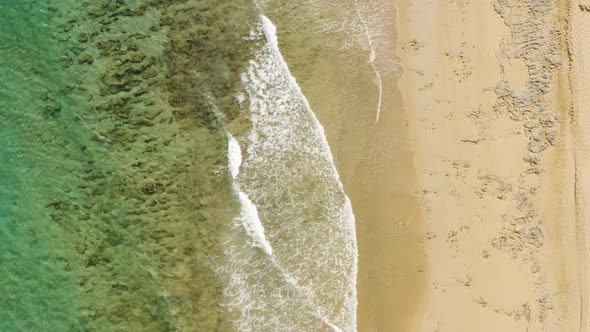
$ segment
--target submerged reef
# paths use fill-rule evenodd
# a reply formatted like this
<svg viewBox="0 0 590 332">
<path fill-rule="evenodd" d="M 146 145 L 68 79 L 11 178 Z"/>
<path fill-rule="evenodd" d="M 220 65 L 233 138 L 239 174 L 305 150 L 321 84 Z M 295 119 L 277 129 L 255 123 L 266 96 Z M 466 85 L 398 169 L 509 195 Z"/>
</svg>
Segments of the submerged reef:
<svg viewBox="0 0 590 332">
<path fill-rule="evenodd" d="M 32 68 L 37 84 L 28 92 L 33 103 L 22 103 L 3 114 L 1 120 L 17 129 L 6 134 L 22 157 L 19 167 L 31 170 L 24 187 L 36 192 L 30 207 L 37 209 L 34 216 L 25 216 L 19 207 L 7 214 L 24 240 L 35 241 L 35 234 L 44 234 L 47 244 L 42 248 L 29 242 L 31 250 L 45 251 L 36 262 L 52 266 L 51 275 L 59 275 L 66 295 L 58 300 L 73 308 L 61 324 L 68 330 L 103 331 L 212 331 L 228 329 L 219 305 L 221 290 L 211 267 L 220 256 L 220 235 L 239 211 L 239 203 L 232 190 L 227 158 L 227 140 L 222 120 L 236 118 L 239 108 L 234 95 L 250 55 L 249 34 L 251 22 L 256 19 L 256 7 L 248 0 L 187 1 L 161 0 L 138 1 L 100 0 L 96 1 L 65 1 L 19 6 L 21 16 L 33 15 L 43 21 L 29 28 L 46 30 L 43 35 L 51 39 L 45 52 L 48 69 Z M 6 328 L 14 327 L 10 321 L 24 320 L 24 328 L 43 330 L 56 328 L 54 319 L 32 318 L 33 312 L 0 301 L 1 316 Z M 13 284 L 24 276 L 11 270 Z M 13 56 L 21 51 L 20 41 L 11 52 Z M 3 293 L 10 292 L 10 284 L 3 283 Z M 22 260 L 14 259 L 14 264 L 26 264 Z M 33 66 L 23 60 L 19 66 Z M 15 198 L 22 206 L 25 200 Z"/>
</svg>

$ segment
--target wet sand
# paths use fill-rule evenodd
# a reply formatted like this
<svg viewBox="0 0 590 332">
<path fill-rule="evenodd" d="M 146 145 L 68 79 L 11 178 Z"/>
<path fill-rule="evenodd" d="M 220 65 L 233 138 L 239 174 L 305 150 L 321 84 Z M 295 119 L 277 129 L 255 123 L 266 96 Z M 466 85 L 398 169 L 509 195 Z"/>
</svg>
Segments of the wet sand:
<svg viewBox="0 0 590 332">
<path fill-rule="evenodd" d="M 407 124 L 409 120 L 400 103 L 401 97 L 397 92 L 396 83 L 394 79 L 384 82 L 384 91 L 393 91 L 383 99 L 383 107 L 379 123 L 374 123 L 373 112 L 364 112 L 362 122 L 357 114 L 338 114 L 345 119 L 338 126 L 326 125 L 327 132 L 341 132 L 332 145 L 346 190 L 352 201 L 357 223 L 357 237 L 359 250 L 358 299 L 358 331 L 411 331 L 410 321 L 415 309 L 421 303 L 421 294 L 426 284 L 426 262 L 421 244 L 424 232 L 422 212 L 416 194 L 416 174 Z M 369 106 L 375 96 L 373 86 L 365 85 L 367 90 L 359 90 L 367 97 L 349 109 L 341 108 L 353 112 L 362 108 L 363 101 Z"/>
<path fill-rule="evenodd" d="M 359 256 L 358 289 L 358 331 L 413 331 L 412 322 L 426 286 L 427 269 L 422 242 L 425 231 L 416 190 L 416 170 L 413 162 L 414 148 L 408 125 L 409 117 L 401 103 L 402 99 L 398 88 L 399 66 L 395 48 L 396 31 L 394 6 L 389 2 L 374 0 L 342 2 L 338 7 L 314 2 L 311 8 L 307 2 L 296 9 L 281 6 L 270 7 L 267 12 L 277 26 L 281 51 L 325 131 L 341 180 L 353 206 L 356 222 Z M 383 96 L 379 122 L 375 123 L 379 93 L 376 77 L 369 62 L 370 50 L 364 28 L 380 38 L 372 40 L 375 51 L 375 64 L 382 81 Z M 335 21 L 348 23 L 341 29 L 331 30 Z"/>
<path fill-rule="evenodd" d="M 369 8 L 364 14 L 364 20 L 380 11 L 386 24 L 378 28 L 382 38 L 393 43 L 376 45 L 376 68 L 380 71 L 383 91 L 383 96 L 379 121 L 375 123 L 378 100 L 378 88 L 374 73 L 366 59 L 370 59 L 368 49 L 354 50 L 342 48 L 343 42 L 334 38 L 334 44 L 320 49 L 314 55 L 314 61 L 310 62 L 308 57 L 295 53 L 300 49 L 313 49 L 298 29 L 300 41 L 286 34 L 279 37 L 285 46 L 283 51 L 315 113 L 324 127 L 341 179 L 352 203 L 356 221 L 359 254 L 358 291 L 358 331 L 414 331 L 412 324 L 416 309 L 422 301 L 422 293 L 426 286 L 427 269 L 422 242 L 425 231 L 416 189 L 417 177 L 413 160 L 414 148 L 408 125 L 410 117 L 402 105 L 402 100 L 398 86 L 399 73 L 396 66 L 395 35 L 395 8 L 378 6 L 376 1 L 358 1 L 360 9 Z M 341 12 L 354 13 L 353 6 Z"/>
</svg>

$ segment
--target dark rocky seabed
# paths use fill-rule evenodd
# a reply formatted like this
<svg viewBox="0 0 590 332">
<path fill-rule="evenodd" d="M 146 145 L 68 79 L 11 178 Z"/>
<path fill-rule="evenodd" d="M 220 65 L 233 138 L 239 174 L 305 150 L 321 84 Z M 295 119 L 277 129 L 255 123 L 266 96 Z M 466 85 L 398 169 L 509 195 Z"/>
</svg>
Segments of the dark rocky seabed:
<svg viewBox="0 0 590 332">
<path fill-rule="evenodd" d="M 102 0 L 94 1 L 3 0 L 0 5 L 0 257 L 0 331 L 229 331 L 230 325 L 218 307 L 221 292 L 210 263 L 219 256 L 219 234 L 240 207 L 231 190 L 231 177 L 227 168 L 227 141 L 222 119 L 240 122 L 239 108 L 233 95 L 253 48 L 247 37 L 258 10 L 249 0 Z"/>
</svg>

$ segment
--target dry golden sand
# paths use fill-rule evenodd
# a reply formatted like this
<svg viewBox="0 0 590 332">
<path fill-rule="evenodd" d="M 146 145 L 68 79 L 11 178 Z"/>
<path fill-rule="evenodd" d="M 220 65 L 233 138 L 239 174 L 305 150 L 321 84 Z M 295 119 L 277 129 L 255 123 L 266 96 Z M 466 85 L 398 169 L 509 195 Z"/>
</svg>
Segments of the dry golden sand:
<svg viewBox="0 0 590 332">
<path fill-rule="evenodd" d="M 588 252 L 590 236 L 588 209 L 590 205 L 590 167 L 588 160 L 590 153 L 590 114 L 588 110 L 590 103 L 589 83 L 590 71 L 590 9 L 590 2 L 584 1 L 579 2 L 571 0 L 569 4 L 569 25 L 567 38 L 569 49 L 569 73 L 571 92 L 571 110 L 573 121 L 575 172 L 576 225 L 574 229 L 576 237 L 571 236 L 571 243 L 577 243 L 578 255 L 568 258 L 571 265 L 577 265 L 578 269 L 571 269 L 571 288 L 576 290 L 580 295 L 569 301 L 572 314 L 576 313 L 573 308 L 578 308 L 579 326 L 575 331 L 587 331 L 590 326 L 588 311 L 588 279 L 590 267 L 588 260 Z"/>
<path fill-rule="evenodd" d="M 586 146 L 589 119 L 583 110 L 590 102 L 590 93 L 575 93 L 589 90 L 584 78 L 590 77 L 590 67 L 584 66 L 584 58 L 590 56 L 590 12 L 583 12 L 574 1 L 520 3 L 511 7 L 508 1 L 484 1 L 452 0 L 448 1 L 404 0 L 398 3 L 400 16 L 398 45 L 405 71 L 400 82 L 405 113 L 409 115 L 409 130 L 414 152 L 421 213 L 426 227 L 419 246 L 426 256 L 426 281 L 423 301 L 407 319 L 407 331 L 587 331 L 586 325 L 580 330 L 580 318 L 586 321 L 585 309 L 581 312 L 580 301 L 587 291 L 585 255 L 586 227 L 584 206 L 589 206 L 590 168 L 584 163 L 590 151 Z M 571 41 L 574 60 L 569 64 L 567 50 L 568 12 L 572 18 Z M 570 111 L 570 95 L 573 95 L 573 120 Z"/>
<path fill-rule="evenodd" d="M 375 104 L 377 93 L 373 74 L 365 68 L 361 68 L 354 82 L 342 88 L 342 93 L 333 99 L 323 94 L 315 95 L 311 92 L 307 94 L 325 130 L 343 183 L 352 203 L 356 219 L 359 254 L 358 295 L 358 331 L 411 331 L 406 318 L 413 316 L 415 309 L 420 303 L 426 283 L 424 254 L 421 239 L 424 233 L 422 214 L 416 194 L 416 172 L 413 162 L 413 153 L 408 130 L 408 117 L 402 106 L 396 78 L 392 76 L 383 78 L 383 89 L 389 92 L 383 97 L 381 119 L 375 124 Z M 341 73 L 333 71 L 334 65 L 345 61 L 338 56 L 326 56 L 327 63 L 318 63 L 315 71 L 322 82 L 306 82 L 319 88 L 315 91 L 333 90 L 334 82 L 342 78 Z"/>
</svg>

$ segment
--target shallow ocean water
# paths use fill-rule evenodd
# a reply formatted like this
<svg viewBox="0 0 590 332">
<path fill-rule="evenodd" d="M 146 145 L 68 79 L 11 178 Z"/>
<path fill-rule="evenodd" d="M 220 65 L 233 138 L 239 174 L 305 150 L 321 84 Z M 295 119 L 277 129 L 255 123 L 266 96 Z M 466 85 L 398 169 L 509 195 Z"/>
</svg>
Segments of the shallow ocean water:
<svg viewBox="0 0 590 332">
<path fill-rule="evenodd" d="M 0 78 L 0 199 L 1 290 L 4 295 L 0 301 L 1 329 L 8 331 L 53 330 L 58 331 L 80 330 L 101 331 L 130 330 L 154 331 L 177 330 L 216 330 L 222 325 L 218 286 L 209 260 L 217 255 L 216 232 L 231 216 L 233 206 L 225 158 L 225 136 L 214 113 L 204 100 L 221 96 L 230 78 L 231 53 L 214 61 L 219 66 L 211 76 L 193 75 L 189 72 L 210 65 L 186 62 L 193 56 L 173 49 L 183 47 L 184 22 L 193 19 L 195 30 L 202 29 L 205 22 L 240 4 L 236 2 L 227 3 L 136 1 L 125 4 L 115 1 L 4 1 L 0 6 Z M 199 49 L 203 56 L 223 43 L 239 39 L 214 30 L 209 37 L 211 44 Z M 214 9 L 206 17 L 200 13 L 206 8 Z M 212 27 L 226 24 L 220 21 Z"/>
<path fill-rule="evenodd" d="M 64 83 L 64 74 L 57 63 L 58 51 L 44 26 L 48 21 L 33 3 L 18 1 L 4 1 L 0 6 L 0 38 L 2 46 L 0 50 L 0 164 L 0 205 L 0 288 L 3 294 L 0 304 L 0 331 L 38 330 L 52 326 L 60 330 L 75 330 L 80 328 L 75 298 L 80 294 L 71 286 L 73 279 L 63 272 L 64 263 L 57 233 L 45 211 L 50 188 L 59 185 L 65 173 L 58 170 L 68 162 L 55 161 L 50 142 L 62 138 L 55 135 L 56 124 L 48 124 L 42 114 L 43 95 L 48 87 L 59 89 Z"/>
<path fill-rule="evenodd" d="M 355 330 L 356 249 L 354 219 L 319 124 L 277 48 L 274 32 L 261 32 L 261 10 L 249 0 L 197 1 L 156 0 L 136 1 L 23 1 L 7 0 L 0 3 L 0 247 L 0 331 L 149 331 L 306 330 Z M 229 132 L 241 146 L 242 162 L 235 171 L 228 156 Z M 259 218 L 246 229 L 241 221 L 249 215 Z"/>
</svg>

